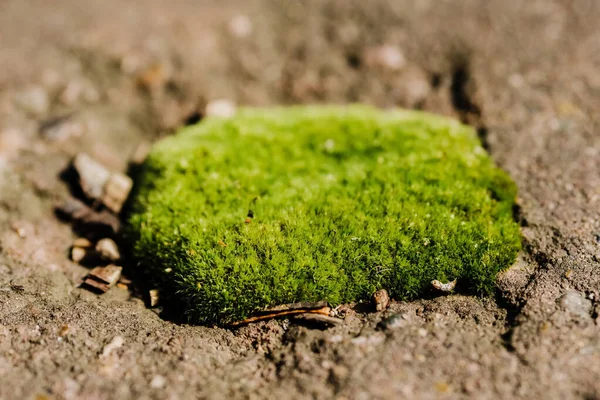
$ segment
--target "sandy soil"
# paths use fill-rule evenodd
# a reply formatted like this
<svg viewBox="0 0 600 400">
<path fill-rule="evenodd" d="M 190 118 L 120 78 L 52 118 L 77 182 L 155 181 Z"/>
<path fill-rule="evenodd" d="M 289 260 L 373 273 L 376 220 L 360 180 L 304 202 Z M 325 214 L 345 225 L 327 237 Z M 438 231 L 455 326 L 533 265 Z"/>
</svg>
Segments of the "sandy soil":
<svg viewBox="0 0 600 400">
<path fill-rule="evenodd" d="M 600 204 L 600 131 L 596 116 L 600 101 L 600 3 L 591 0 L 519 1 L 309 1 L 303 2 L 247 1 L 227 2 L 182 0 L 80 1 L 4 0 L 0 6 L 0 307 L 0 399 L 295 398 L 495 398 L 600 399 Z M 525 251 L 517 264 L 499 279 L 497 298 L 480 299 L 456 295 L 408 303 L 394 303 L 385 313 L 350 312 L 345 324 L 322 332 L 276 320 L 231 331 L 178 324 L 163 319 L 130 292 L 116 287 L 101 297 L 77 287 L 88 270 L 67 260 L 74 233 L 54 216 L 54 206 L 70 194 L 59 175 L 75 153 L 85 150 L 113 169 L 123 169 L 135 145 L 173 132 L 208 101 L 220 98 L 250 105 L 360 101 L 384 107 L 405 106 L 453 115 L 476 126 L 492 155 L 520 186 L 520 207 L 515 213 L 522 226 Z M 377 323 L 393 313 L 402 314 L 396 327 L 378 331 Z M 66 116 L 64 121 L 48 129 L 48 122 Z"/>
</svg>

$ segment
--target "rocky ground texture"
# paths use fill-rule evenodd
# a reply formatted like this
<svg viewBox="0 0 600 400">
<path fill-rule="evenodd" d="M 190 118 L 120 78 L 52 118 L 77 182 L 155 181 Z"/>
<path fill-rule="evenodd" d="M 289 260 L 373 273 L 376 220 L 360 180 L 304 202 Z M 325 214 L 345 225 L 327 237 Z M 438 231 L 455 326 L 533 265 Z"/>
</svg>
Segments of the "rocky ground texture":
<svg viewBox="0 0 600 400">
<path fill-rule="evenodd" d="M 600 103 L 600 3 L 591 0 L 479 1 L 242 1 L 146 0 L 89 2 L 4 0 L 0 6 L 0 224 L 0 399 L 217 398 L 550 398 L 600 399 L 600 127 L 596 118 Z M 521 191 L 516 215 L 522 226 L 524 250 L 516 265 L 499 278 L 497 297 L 488 299 L 451 295 L 409 303 L 393 302 L 386 311 L 366 313 L 361 306 L 347 309 L 345 323 L 326 330 L 311 329 L 282 320 L 263 322 L 232 330 L 176 324 L 160 317 L 132 290 L 119 286 L 100 296 L 78 287 L 89 270 L 68 260 L 68 250 L 76 234 L 54 214 L 54 207 L 71 196 L 61 174 L 75 154 L 84 151 L 114 170 L 124 170 L 137 144 L 164 136 L 216 109 L 227 111 L 228 102 L 214 103 L 220 98 L 241 105 L 365 102 L 383 107 L 402 106 L 452 115 L 475 126 L 494 159 L 513 176 Z"/>
</svg>

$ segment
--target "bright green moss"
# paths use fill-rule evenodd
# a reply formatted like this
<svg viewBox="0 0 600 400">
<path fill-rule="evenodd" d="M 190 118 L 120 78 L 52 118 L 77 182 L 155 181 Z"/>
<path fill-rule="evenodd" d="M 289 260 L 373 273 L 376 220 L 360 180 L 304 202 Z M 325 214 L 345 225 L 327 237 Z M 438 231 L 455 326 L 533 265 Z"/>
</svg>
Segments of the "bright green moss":
<svg viewBox="0 0 600 400">
<path fill-rule="evenodd" d="M 385 112 L 362 106 L 336 107 L 310 107 L 241 110 L 233 119 L 210 118 L 156 144 L 137 178 L 127 232 L 133 257 L 153 285 L 161 289 L 161 299 L 177 303 L 193 323 L 226 324 L 246 317 L 255 309 L 291 302 L 327 300 L 333 304 L 368 299 L 375 290 L 385 288 L 397 299 L 415 299 L 430 290 L 432 278 L 444 281 L 458 278 L 458 291 L 480 295 L 492 293 L 496 274 L 512 263 L 520 247 L 519 230 L 511 215 L 517 188 L 506 174 L 493 165 L 471 128 L 448 119 L 422 113 L 401 111 Z M 245 222 L 250 209 L 255 216 L 249 224 Z"/>
</svg>

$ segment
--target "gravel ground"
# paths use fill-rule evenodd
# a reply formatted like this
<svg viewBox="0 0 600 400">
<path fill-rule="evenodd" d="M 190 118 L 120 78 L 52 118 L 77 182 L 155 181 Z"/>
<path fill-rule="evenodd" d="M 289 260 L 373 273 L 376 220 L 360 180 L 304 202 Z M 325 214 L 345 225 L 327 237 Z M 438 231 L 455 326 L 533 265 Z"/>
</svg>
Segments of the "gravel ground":
<svg viewBox="0 0 600 400">
<path fill-rule="evenodd" d="M 4 0 L 0 6 L 0 185 L 0 391 L 0 399 L 219 398 L 495 398 L 600 399 L 600 214 L 600 128 L 595 114 L 600 107 L 600 3 L 591 0 L 519 1 L 308 1 L 304 2 L 156 0 L 85 2 L 73 0 Z M 261 322 L 232 331 L 174 323 L 159 316 L 131 291 L 115 287 L 101 297 L 77 287 L 89 270 L 68 260 L 68 250 L 75 234 L 54 215 L 54 206 L 70 196 L 68 186 L 58 177 L 75 154 L 84 150 L 114 170 L 123 170 L 137 144 L 169 134 L 188 121 L 201 118 L 206 103 L 223 98 L 244 105 L 365 102 L 383 107 L 402 106 L 452 115 L 475 126 L 494 159 L 511 174 L 520 187 L 519 208 L 514 211 L 522 226 L 524 250 L 516 265 L 500 277 L 496 298 L 483 299 L 454 295 L 408 303 L 394 302 L 385 312 L 365 313 L 362 305 L 349 306 L 345 323 L 323 332 L 282 321 Z M 377 323 L 395 313 L 400 314 L 394 326 L 377 330 Z"/>
</svg>

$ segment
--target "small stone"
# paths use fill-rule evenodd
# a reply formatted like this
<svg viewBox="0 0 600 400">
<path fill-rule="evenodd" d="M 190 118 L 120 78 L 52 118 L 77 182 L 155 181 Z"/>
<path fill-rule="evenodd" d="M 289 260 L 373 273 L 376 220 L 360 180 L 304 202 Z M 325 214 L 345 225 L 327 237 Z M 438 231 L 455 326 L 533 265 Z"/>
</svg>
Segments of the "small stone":
<svg viewBox="0 0 600 400">
<path fill-rule="evenodd" d="M 566 311 L 570 313 L 578 316 L 587 318 L 591 316 L 592 306 L 592 302 L 584 297 L 584 295 L 579 292 L 575 290 L 569 290 L 560 298 L 560 304 Z"/>
<path fill-rule="evenodd" d="M 89 248 L 93 246 L 92 242 L 85 238 L 78 238 L 73 241 L 73 247 L 85 248 Z"/>
<path fill-rule="evenodd" d="M 15 98 L 15 103 L 24 110 L 29 113 L 37 115 L 45 114 L 49 110 L 50 104 L 48 93 L 41 87 L 31 87 L 18 93 Z"/>
<path fill-rule="evenodd" d="M 211 101 L 206 105 L 205 110 L 205 116 L 213 116 L 227 118 L 231 117 L 235 114 L 236 110 L 236 106 L 232 101 L 225 99 L 220 99 Z"/>
<path fill-rule="evenodd" d="M 74 105 L 82 100 L 91 103 L 98 101 L 100 97 L 100 95 L 90 82 L 82 79 L 70 81 L 60 95 L 59 100 L 64 104 L 70 106 Z"/>
<path fill-rule="evenodd" d="M 39 130 L 40 134 L 46 139 L 54 141 L 63 141 L 73 137 L 77 137 L 82 135 L 84 131 L 83 125 L 80 123 L 73 120 L 71 115 L 66 115 L 47 120 L 41 123 Z"/>
<path fill-rule="evenodd" d="M 13 221 L 11 224 L 11 229 L 21 238 L 26 238 L 27 234 L 27 231 L 23 222 L 19 221 Z"/>
<path fill-rule="evenodd" d="M 381 68 L 396 71 L 402 69 L 407 63 L 406 59 L 402 51 L 398 47 L 391 45 L 384 45 L 370 48 L 366 51 L 365 58 L 367 65 Z"/>
<path fill-rule="evenodd" d="M 21 149 L 25 148 L 27 144 L 22 132 L 16 129 L 6 129 L 0 133 L 0 158 L 4 158 L 8 159 L 16 157 Z"/>
<path fill-rule="evenodd" d="M 123 337 L 119 336 L 115 336 L 111 341 L 110 343 L 105 346 L 104 347 L 102 353 L 102 357 L 106 357 L 110 355 L 111 352 L 118 349 L 124 345 L 125 341 Z"/>
<path fill-rule="evenodd" d="M 572 276 L 573 271 L 572 269 L 568 269 L 565 273 L 564 275 L 566 279 L 570 278 L 571 274 Z"/>
<path fill-rule="evenodd" d="M 125 175 L 120 173 L 118 173 L 110 176 L 106 182 L 103 189 L 103 194 L 101 199 L 103 204 L 116 213 L 120 212 L 124 203 L 127 199 L 133 185 L 132 179 Z"/>
<path fill-rule="evenodd" d="M 158 289 L 153 289 L 149 291 L 150 305 L 152 307 L 154 307 L 158 305 L 159 301 L 159 293 Z"/>
<path fill-rule="evenodd" d="M 96 246 L 96 250 L 100 255 L 103 258 L 110 261 L 118 261 L 120 258 L 120 253 L 117 244 L 112 239 L 108 238 L 104 238 L 99 241 Z"/>
<path fill-rule="evenodd" d="M 379 322 L 376 329 L 383 330 L 393 330 L 405 326 L 407 322 L 402 314 L 394 314 Z"/>
<path fill-rule="evenodd" d="M 375 292 L 372 297 L 372 303 L 375 309 L 375 311 L 379 312 L 384 310 L 388 307 L 390 302 L 390 298 L 388 292 L 384 289 L 380 289 Z"/>
<path fill-rule="evenodd" d="M 73 247 L 71 250 L 71 258 L 73 262 L 79 263 L 86 257 L 87 251 L 83 248 L 77 247 Z"/>
<path fill-rule="evenodd" d="M 248 36 L 252 33 L 253 29 L 253 25 L 250 19 L 245 15 L 238 15 L 231 19 L 229 25 L 229 29 L 231 33 L 235 36 L 239 38 L 243 38 Z"/>
<path fill-rule="evenodd" d="M 151 387 L 157 389 L 161 389 L 165 387 L 167 382 L 165 377 L 161 375 L 155 375 L 151 381 L 150 383 Z"/>
<path fill-rule="evenodd" d="M 71 333 L 71 329 L 69 325 L 67 324 L 66 324 L 62 326 L 59 331 L 58 334 L 59 337 L 64 337 Z"/>
<path fill-rule="evenodd" d="M 426 72 L 419 68 L 413 67 L 412 66 L 406 68 L 402 73 L 401 79 L 394 91 L 399 96 L 403 106 L 411 108 L 418 107 L 424 103 L 431 91 L 431 87 L 429 77 Z"/>
<path fill-rule="evenodd" d="M 104 188 L 110 177 L 110 172 L 102 165 L 85 153 L 80 153 L 74 158 L 73 165 L 78 174 L 80 186 L 87 197 L 93 200 L 98 200 L 103 196 Z"/>
</svg>

